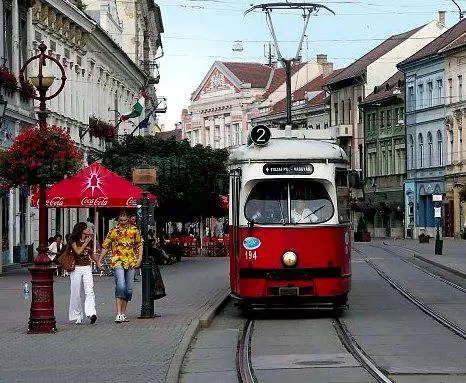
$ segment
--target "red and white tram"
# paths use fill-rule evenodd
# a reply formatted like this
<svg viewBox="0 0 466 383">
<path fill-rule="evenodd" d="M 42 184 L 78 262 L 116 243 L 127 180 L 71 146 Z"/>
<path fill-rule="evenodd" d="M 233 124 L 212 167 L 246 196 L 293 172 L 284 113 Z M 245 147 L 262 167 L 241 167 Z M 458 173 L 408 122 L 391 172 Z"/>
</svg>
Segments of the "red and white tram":
<svg viewBox="0 0 466 383">
<path fill-rule="evenodd" d="M 230 206 L 229 211 L 230 233 L 230 281 L 232 296 L 237 299 L 243 308 L 280 306 L 285 305 L 319 307 L 339 309 L 346 308 L 351 279 L 351 247 L 348 175 L 348 158 L 339 146 L 323 141 L 299 138 L 272 138 L 263 147 L 254 144 L 242 146 L 232 151 L 229 161 L 230 181 Z"/>
</svg>

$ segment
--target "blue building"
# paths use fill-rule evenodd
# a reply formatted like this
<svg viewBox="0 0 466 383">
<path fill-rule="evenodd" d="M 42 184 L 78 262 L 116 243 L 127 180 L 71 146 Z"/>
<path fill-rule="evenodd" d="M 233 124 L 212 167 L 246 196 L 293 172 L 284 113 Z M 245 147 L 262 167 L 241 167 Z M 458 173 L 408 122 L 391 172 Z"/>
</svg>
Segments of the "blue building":
<svg viewBox="0 0 466 383">
<path fill-rule="evenodd" d="M 436 194 L 445 195 L 445 118 L 446 114 L 445 101 L 445 58 L 441 50 L 460 37 L 466 32 L 466 20 L 463 20 L 445 32 L 412 56 L 400 63 L 397 68 L 405 74 L 405 113 L 407 176 L 404 189 L 405 207 L 405 236 L 417 238 L 422 232 L 434 237 L 437 223 L 434 214 L 434 203 L 431 197 Z"/>
</svg>

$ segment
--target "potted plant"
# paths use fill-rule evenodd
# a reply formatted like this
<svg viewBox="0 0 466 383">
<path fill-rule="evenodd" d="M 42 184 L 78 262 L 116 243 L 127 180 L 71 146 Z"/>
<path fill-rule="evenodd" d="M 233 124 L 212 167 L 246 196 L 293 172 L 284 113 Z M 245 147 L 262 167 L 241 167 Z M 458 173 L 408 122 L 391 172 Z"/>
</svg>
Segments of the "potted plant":
<svg viewBox="0 0 466 383">
<path fill-rule="evenodd" d="M 40 128 L 37 126 L 26 126 L 19 134 L 3 155 L 0 164 L 0 177 L 11 186 L 26 185 L 42 185 L 44 186 L 58 182 L 66 176 L 76 173 L 82 166 L 82 161 L 83 155 L 77 147 L 68 132 L 59 126 L 48 126 L 44 128 Z"/>
<path fill-rule="evenodd" d="M 94 117 L 89 117 L 89 134 L 95 137 L 102 138 L 108 140 L 113 140 L 116 136 L 116 131 L 115 127 L 111 124 L 101 120 Z"/>
<path fill-rule="evenodd" d="M 422 231 L 418 238 L 419 239 L 419 243 L 429 243 L 430 237 L 429 235 L 426 235 L 424 231 Z"/>
<path fill-rule="evenodd" d="M 0 65 L 0 87 L 2 87 L 12 92 L 13 91 L 17 88 L 17 83 L 18 81 L 15 75 L 4 65 Z"/>
<path fill-rule="evenodd" d="M 371 238 L 370 234 L 367 229 L 367 224 L 365 218 L 361 216 L 358 221 L 357 229 L 354 235 L 354 241 L 357 242 L 370 242 Z"/>
</svg>

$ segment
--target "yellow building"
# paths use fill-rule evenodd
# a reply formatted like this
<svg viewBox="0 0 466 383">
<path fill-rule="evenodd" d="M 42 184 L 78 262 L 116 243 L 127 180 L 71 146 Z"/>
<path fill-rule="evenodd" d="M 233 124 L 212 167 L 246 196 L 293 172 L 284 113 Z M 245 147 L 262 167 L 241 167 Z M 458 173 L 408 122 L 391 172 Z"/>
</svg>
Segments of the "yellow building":
<svg viewBox="0 0 466 383">
<path fill-rule="evenodd" d="M 445 227 L 445 235 L 458 238 L 466 228 L 466 203 L 460 199 L 461 192 L 466 186 L 466 98 L 464 87 L 464 83 L 466 80 L 466 45 L 464 42 L 465 33 L 458 38 L 441 51 L 445 56 L 445 71 L 446 87 L 445 92 L 446 98 L 445 102 L 446 108 L 445 128 L 446 132 L 445 148 L 446 160 L 445 178 L 446 186 Z"/>
</svg>

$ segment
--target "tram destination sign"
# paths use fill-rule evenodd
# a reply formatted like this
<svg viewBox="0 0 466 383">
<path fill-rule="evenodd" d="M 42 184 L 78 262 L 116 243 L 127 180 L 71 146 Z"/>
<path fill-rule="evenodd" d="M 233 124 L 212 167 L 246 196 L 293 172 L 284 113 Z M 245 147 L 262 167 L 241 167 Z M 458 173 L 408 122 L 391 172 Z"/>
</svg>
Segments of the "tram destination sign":
<svg viewBox="0 0 466 383">
<path fill-rule="evenodd" d="M 266 175 L 308 175 L 314 173 L 314 168 L 312 164 L 293 164 L 271 163 L 266 163 L 263 167 L 263 173 Z"/>
</svg>

